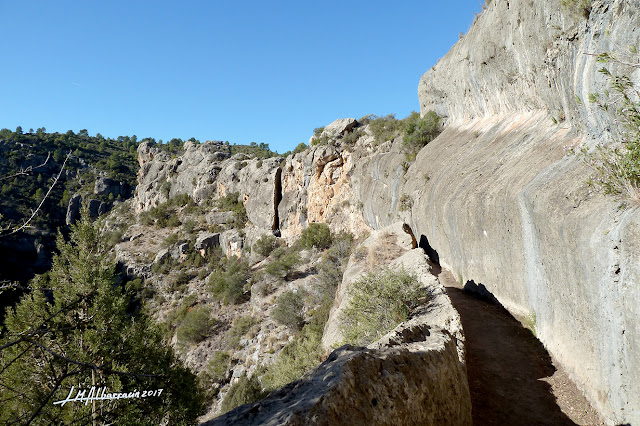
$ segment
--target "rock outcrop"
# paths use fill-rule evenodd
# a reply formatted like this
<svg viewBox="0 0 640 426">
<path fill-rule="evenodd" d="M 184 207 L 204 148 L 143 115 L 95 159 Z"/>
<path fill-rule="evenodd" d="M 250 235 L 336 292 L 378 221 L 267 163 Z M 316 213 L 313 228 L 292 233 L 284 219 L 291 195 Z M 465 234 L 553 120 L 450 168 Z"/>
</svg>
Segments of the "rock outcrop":
<svg viewBox="0 0 640 426">
<path fill-rule="evenodd" d="M 385 337 L 368 348 L 344 346 L 332 352 L 328 359 L 311 373 L 273 392 L 265 399 L 256 403 L 241 406 L 230 412 L 204 424 L 209 425 L 248 424 L 275 425 L 339 425 L 372 424 L 406 425 L 411 424 L 436 425 L 471 425 L 471 404 L 464 365 L 459 361 L 454 338 L 446 331 L 417 319 L 395 329 Z"/>
</svg>

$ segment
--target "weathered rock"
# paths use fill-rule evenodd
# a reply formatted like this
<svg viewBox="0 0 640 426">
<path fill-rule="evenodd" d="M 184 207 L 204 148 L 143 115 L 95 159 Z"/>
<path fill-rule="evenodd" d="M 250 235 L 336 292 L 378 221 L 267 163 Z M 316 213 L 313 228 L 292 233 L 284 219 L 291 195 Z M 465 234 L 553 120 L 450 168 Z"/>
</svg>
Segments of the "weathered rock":
<svg viewBox="0 0 640 426">
<path fill-rule="evenodd" d="M 104 176 L 97 176 L 94 187 L 94 194 L 99 195 L 108 195 L 110 194 L 116 197 L 119 195 L 124 195 L 123 193 L 124 191 L 123 184 L 112 179 Z"/>
<path fill-rule="evenodd" d="M 321 136 L 326 136 L 330 138 L 335 138 L 340 137 L 351 131 L 355 127 L 359 124 L 354 118 L 344 118 L 335 120 L 324 128 Z"/>
<path fill-rule="evenodd" d="M 228 257 L 235 256 L 242 256 L 243 239 L 239 233 L 236 229 L 231 229 L 220 234 L 219 237 L 220 245 L 222 249 L 224 254 Z"/>
<path fill-rule="evenodd" d="M 200 232 L 197 237 L 194 246 L 195 249 L 198 250 L 203 257 L 206 255 L 207 250 L 220 246 L 220 234 L 218 233 Z"/>
<path fill-rule="evenodd" d="M 205 215 L 205 219 L 209 225 L 221 225 L 226 224 L 232 222 L 233 218 L 233 212 L 227 211 L 221 212 L 215 211 L 217 212 L 210 212 Z"/>
<path fill-rule="evenodd" d="M 88 212 L 90 217 L 92 218 L 96 218 L 100 215 L 100 211 L 101 201 L 95 199 L 91 199 L 87 201 L 83 201 L 88 203 Z"/>
<path fill-rule="evenodd" d="M 168 248 L 164 248 L 159 251 L 154 259 L 153 263 L 156 264 L 162 263 L 171 256 L 170 251 Z"/>
<path fill-rule="evenodd" d="M 173 247 L 171 251 L 171 256 L 175 259 L 183 260 L 188 252 L 190 247 L 190 243 L 188 242 L 180 242 Z"/>
<path fill-rule="evenodd" d="M 343 280 L 336 292 L 335 301 L 326 324 L 322 340 L 322 346 L 327 350 L 343 341 L 341 330 L 344 321 L 341 316 L 344 309 L 349 304 L 349 285 L 373 269 L 387 266 L 392 269 L 403 269 L 415 275 L 420 283 L 429 292 L 429 302 L 424 308 L 425 313 L 419 316 L 419 323 L 445 328 L 454 338 L 458 350 L 460 362 L 464 362 L 464 336 L 459 315 L 453 306 L 443 286 L 433 272 L 432 265 L 421 248 L 411 249 L 411 238 L 403 229 L 403 224 L 399 222 L 383 229 L 375 231 L 361 244 L 355 249 L 343 274 Z"/>
<path fill-rule="evenodd" d="M 252 424 L 271 425 L 341 425 L 378 424 L 401 425 L 415 424 L 430 425 L 471 425 L 471 404 L 464 365 L 459 361 L 455 344 L 447 332 L 436 327 L 414 324 L 411 332 L 397 331 L 374 349 L 359 348 L 346 345 L 334 351 L 325 362 L 316 369 L 302 378 L 271 393 L 266 399 L 254 404 L 243 405 L 228 413 L 204 424 L 209 425 Z"/>
<path fill-rule="evenodd" d="M 82 197 L 81 195 L 76 193 L 72 196 L 70 200 L 67 208 L 66 219 L 66 225 L 73 225 L 80 216 L 80 209 Z"/>
<path fill-rule="evenodd" d="M 466 35 L 420 81 L 419 94 L 422 113 L 431 109 L 448 117 L 449 127 L 422 151 L 407 174 L 408 185 L 403 191 L 415 194 L 410 223 L 463 282 L 470 279 L 482 285 L 516 316 L 534 321 L 537 336 L 571 376 L 608 423 L 640 423 L 640 297 L 637 287 L 640 273 L 636 255 L 640 249 L 640 211 L 635 207 L 619 210 L 619 200 L 591 194 L 585 183 L 591 169 L 574 156 L 567 156 L 567 149 L 583 143 L 607 142 L 616 131 L 615 122 L 595 104 L 587 102 L 590 93 L 604 90 L 606 77 L 597 71 L 603 66 L 591 54 L 628 51 L 628 46 L 640 49 L 640 9 L 637 2 L 594 0 L 588 19 L 568 14 L 553 0 L 517 1 L 491 2 Z M 618 64 L 606 64 L 611 73 L 629 72 Z M 431 178 L 425 185 L 417 185 L 423 173 Z"/>
</svg>

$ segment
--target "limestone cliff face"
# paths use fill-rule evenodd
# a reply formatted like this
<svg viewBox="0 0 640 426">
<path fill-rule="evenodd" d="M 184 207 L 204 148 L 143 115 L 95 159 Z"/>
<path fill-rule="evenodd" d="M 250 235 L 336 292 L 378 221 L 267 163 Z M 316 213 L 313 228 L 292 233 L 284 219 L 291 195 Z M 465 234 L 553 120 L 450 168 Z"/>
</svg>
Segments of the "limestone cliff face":
<svg viewBox="0 0 640 426">
<path fill-rule="evenodd" d="M 464 38 L 421 79 L 419 87 L 421 110 L 433 109 L 449 118 L 446 130 L 423 150 L 407 173 L 407 184 L 400 190 L 415 195 L 409 222 L 417 235 L 424 235 L 440 257 L 463 281 L 470 279 L 483 283 L 513 313 L 533 320 L 538 337 L 580 385 L 596 408 L 612 423 L 640 423 L 640 347 L 639 234 L 640 212 L 635 204 L 623 210 L 616 199 L 592 194 L 584 183 L 591 170 L 566 151 L 584 142 L 606 141 L 615 130 L 614 122 L 586 101 L 588 93 L 602 91 L 603 83 L 593 53 L 639 48 L 640 10 L 636 1 L 595 1 L 589 18 L 572 17 L 560 10 L 557 1 L 493 1 Z M 419 183 L 424 174 L 430 181 Z"/>
<path fill-rule="evenodd" d="M 592 10 L 587 20 L 578 13 L 561 9 L 559 0 L 511 0 L 487 2 L 487 9 L 480 14 L 467 34 L 433 67 L 422 76 L 418 90 L 422 112 L 434 110 L 452 122 L 504 113 L 546 111 L 558 121 L 568 120 L 581 130 L 598 136 L 609 130 L 610 120 L 588 101 L 589 94 L 602 88 L 604 78 L 598 71 L 602 66 L 592 54 L 607 52 L 629 53 L 629 46 L 637 46 L 640 30 L 637 2 L 624 0 L 592 0 Z M 613 70 L 620 68 L 607 65 Z"/>
<path fill-rule="evenodd" d="M 282 181 L 282 200 L 278 207 L 282 236 L 291 241 L 311 222 L 321 222 L 329 224 L 334 231 L 344 231 L 359 235 L 370 229 L 363 219 L 358 201 L 360 199 L 354 192 L 352 182 L 353 176 L 356 172 L 358 155 L 334 145 L 318 146 L 288 158 L 283 168 Z"/>
<path fill-rule="evenodd" d="M 584 183 L 591 170 L 567 150 L 582 144 L 609 139 L 616 133 L 614 122 L 587 101 L 588 93 L 601 91 L 604 83 L 592 53 L 623 49 L 632 44 L 640 51 L 640 8 L 637 2 L 595 0 L 588 20 L 561 10 L 557 0 L 492 1 L 465 36 L 419 81 L 420 110 L 433 110 L 447 117 L 445 131 L 421 151 L 409 167 L 399 138 L 372 149 L 366 127 L 355 144 L 348 145 L 340 138 L 359 126 L 348 119 L 350 129 L 332 133 L 328 145 L 319 145 L 259 170 L 255 160 L 230 159 L 228 154 L 202 154 L 204 167 L 195 178 L 171 176 L 173 166 L 179 175 L 198 166 L 189 167 L 150 149 L 139 149 L 143 168 L 136 193 L 139 211 L 161 199 L 157 192 L 165 180 L 173 181 L 170 191 L 190 191 L 195 197 L 218 196 L 228 190 L 242 192 L 250 220 L 265 230 L 278 228 L 285 239 L 292 241 L 311 221 L 327 222 L 333 229 L 361 234 L 399 221 L 410 226 L 420 245 L 463 281 L 471 280 L 484 284 L 511 313 L 534 324 L 538 338 L 563 366 L 609 423 L 640 423 L 640 262 L 640 210 L 635 204 L 621 209 L 619 200 L 592 193 Z"/>
</svg>

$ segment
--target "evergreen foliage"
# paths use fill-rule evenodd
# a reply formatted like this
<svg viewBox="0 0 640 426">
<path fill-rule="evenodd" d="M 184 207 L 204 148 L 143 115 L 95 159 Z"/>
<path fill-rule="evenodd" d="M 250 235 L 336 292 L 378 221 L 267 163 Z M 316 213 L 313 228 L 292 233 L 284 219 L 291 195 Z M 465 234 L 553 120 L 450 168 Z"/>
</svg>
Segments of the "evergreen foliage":
<svg viewBox="0 0 640 426">
<path fill-rule="evenodd" d="M 102 423 L 141 424 L 191 424 L 202 411 L 203 398 L 194 375 L 182 366 L 162 341 L 160 332 L 143 312 L 129 312 L 130 295 L 117 283 L 113 264 L 107 256 L 107 247 L 104 239 L 89 221 L 85 210 L 82 220 L 72 230 L 69 242 L 58 236 L 58 254 L 54 256 L 52 268 L 48 274 L 35 277 L 32 283 L 32 291 L 7 313 L 0 345 L 0 423 L 16 422 L 22 424 L 87 424 L 93 419 Z M 93 385 L 106 387 L 109 392 L 128 392 L 163 389 L 160 397 L 103 401 L 92 404 L 72 402 L 63 406 L 52 403 L 65 399 L 71 388 L 89 390 Z"/>
<path fill-rule="evenodd" d="M 323 223 L 311 223 L 302 232 L 299 242 L 304 248 L 309 249 L 313 247 L 320 249 L 326 249 L 331 245 L 332 239 L 331 232 L 328 226 Z"/>
</svg>

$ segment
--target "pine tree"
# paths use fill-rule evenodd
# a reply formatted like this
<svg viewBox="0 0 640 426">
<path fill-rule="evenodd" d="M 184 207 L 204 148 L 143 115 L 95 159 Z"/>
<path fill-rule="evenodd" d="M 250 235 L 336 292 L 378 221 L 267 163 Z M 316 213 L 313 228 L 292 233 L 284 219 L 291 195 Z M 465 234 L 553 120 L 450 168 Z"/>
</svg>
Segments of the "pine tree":
<svg viewBox="0 0 640 426">
<path fill-rule="evenodd" d="M 0 424 L 99 424 L 115 422 L 119 424 L 191 424 L 202 411 L 204 397 L 193 374 L 179 363 L 162 340 L 160 332 L 153 322 L 141 312 L 131 313 L 129 307 L 130 295 L 117 283 L 114 265 L 107 255 L 107 243 L 85 215 L 73 229 L 68 242 L 59 234 L 57 245 L 60 254 L 54 256 L 52 267 L 48 274 L 37 276 L 31 283 L 32 291 L 7 313 L 0 343 Z M 109 393 L 141 394 L 139 398 L 104 400 L 89 403 L 75 402 L 53 405 L 67 397 L 72 388 L 89 390 L 93 386 L 106 388 Z M 164 389 L 160 395 L 142 398 L 143 392 Z"/>
</svg>

